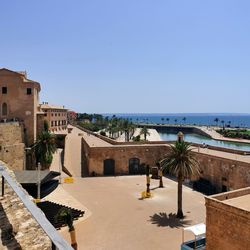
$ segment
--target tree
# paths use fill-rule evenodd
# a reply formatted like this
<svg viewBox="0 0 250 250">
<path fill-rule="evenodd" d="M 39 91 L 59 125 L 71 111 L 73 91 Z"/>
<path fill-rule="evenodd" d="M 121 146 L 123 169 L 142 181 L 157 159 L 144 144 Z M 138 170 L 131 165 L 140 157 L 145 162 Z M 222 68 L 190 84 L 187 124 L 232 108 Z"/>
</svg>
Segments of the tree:
<svg viewBox="0 0 250 250">
<path fill-rule="evenodd" d="M 44 126 L 44 131 L 47 131 L 48 133 L 49 129 L 49 124 L 47 120 L 44 120 L 44 124 L 43 128 Z"/>
<path fill-rule="evenodd" d="M 186 117 L 183 117 L 182 121 L 183 119 L 183 123 L 185 123 L 186 119 Z"/>
<path fill-rule="evenodd" d="M 176 125 L 178 120 L 176 119 L 175 119 L 174 120 Z"/>
<path fill-rule="evenodd" d="M 133 134 L 135 129 L 135 127 L 133 123 L 128 121 L 127 119 L 126 119 L 122 121 L 120 127 L 123 132 L 124 130 L 125 137 L 125 141 L 129 141 Z"/>
<path fill-rule="evenodd" d="M 171 145 L 170 151 L 168 153 L 165 158 L 160 161 L 161 166 L 162 166 L 164 171 L 167 171 L 172 174 L 176 175 L 178 183 L 178 205 L 177 218 L 183 218 L 182 203 L 182 186 L 184 178 L 190 178 L 193 176 L 199 175 L 199 165 L 192 152 L 189 143 L 182 141 L 178 141 L 174 144 L 176 145 Z"/>
<path fill-rule="evenodd" d="M 164 118 L 161 118 L 162 124 L 164 124 Z"/>
<path fill-rule="evenodd" d="M 166 118 L 167 123 L 168 123 L 170 119 L 168 118 Z"/>
<path fill-rule="evenodd" d="M 42 169 L 49 169 L 53 159 L 53 153 L 57 152 L 56 151 L 55 135 L 54 137 L 54 135 L 49 132 L 51 131 L 46 130 L 46 125 L 44 122 L 44 130 L 40 133 L 39 134 L 36 142 L 34 146 L 35 153 L 37 161 L 41 163 Z"/>
<path fill-rule="evenodd" d="M 140 135 L 144 135 L 144 139 L 146 142 L 147 135 L 150 135 L 150 133 L 147 127 L 145 126 L 141 129 L 140 134 Z"/>
<path fill-rule="evenodd" d="M 61 208 L 58 212 L 55 217 L 55 219 L 58 223 L 60 221 L 66 224 L 68 227 L 71 239 L 71 245 L 75 250 L 77 249 L 77 245 L 75 233 L 75 229 L 73 225 L 73 217 L 70 209 L 66 208 Z"/>
<path fill-rule="evenodd" d="M 225 128 L 224 125 L 225 121 L 223 120 L 221 120 L 222 126 L 224 131 Z"/>
<path fill-rule="evenodd" d="M 219 118 L 215 118 L 214 121 L 214 123 L 215 121 L 218 127 Z"/>
</svg>

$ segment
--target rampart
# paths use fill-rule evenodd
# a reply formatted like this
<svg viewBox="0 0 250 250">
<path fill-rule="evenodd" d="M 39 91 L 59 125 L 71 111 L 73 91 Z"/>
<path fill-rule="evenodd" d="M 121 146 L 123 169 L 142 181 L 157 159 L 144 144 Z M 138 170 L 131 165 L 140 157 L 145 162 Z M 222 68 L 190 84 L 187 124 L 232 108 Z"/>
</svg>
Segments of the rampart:
<svg viewBox="0 0 250 250">
<path fill-rule="evenodd" d="M 238 190 L 208 197 L 205 198 L 206 202 L 206 250 L 222 250 L 231 249 L 236 250 L 249 249 L 250 243 L 250 207 L 249 203 L 250 191 L 250 187 Z"/>
<path fill-rule="evenodd" d="M 10 169 L 14 170 L 22 170 L 24 167 L 25 161 L 24 163 L 25 149 L 23 137 L 23 126 L 17 122 L 10 122 L 8 123 L 0 123 L 0 160 L 1 160 L 7 163 Z"/>
</svg>

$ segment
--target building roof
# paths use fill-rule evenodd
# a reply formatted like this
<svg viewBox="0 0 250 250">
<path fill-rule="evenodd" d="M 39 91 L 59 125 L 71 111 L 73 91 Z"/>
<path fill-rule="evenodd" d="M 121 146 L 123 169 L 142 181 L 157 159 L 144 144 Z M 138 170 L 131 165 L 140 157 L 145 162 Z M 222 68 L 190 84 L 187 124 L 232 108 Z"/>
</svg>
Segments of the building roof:
<svg viewBox="0 0 250 250">
<path fill-rule="evenodd" d="M 17 181 L 21 184 L 36 184 L 38 181 L 38 171 L 34 170 L 16 170 L 14 171 Z M 61 174 L 58 172 L 46 170 L 41 170 L 40 173 L 40 182 L 43 183 L 47 182 L 47 181 L 51 180 L 57 176 L 58 176 Z"/>
<path fill-rule="evenodd" d="M 246 213 L 250 214 L 250 187 L 245 187 L 247 188 L 244 188 L 236 190 L 218 194 L 206 197 L 206 200 L 211 203 L 211 202 L 215 204 L 216 202 L 216 204 L 220 203 L 221 205 L 224 204 L 225 206 L 229 206 L 233 208 L 237 209 L 241 211 L 245 211 Z"/>
<path fill-rule="evenodd" d="M 40 108 L 43 110 L 55 109 L 66 110 L 67 112 L 67 109 L 63 106 L 52 105 L 45 103 L 47 104 L 40 104 Z"/>
<path fill-rule="evenodd" d="M 40 83 L 29 79 L 27 77 L 27 72 L 25 71 L 14 71 L 4 68 L 0 68 L 0 72 L 7 72 L 18 75 L 18 76 L 22 77 L 23 81 L 26 82 L 32 83 L 36 85 L 38 89 L 39 92 L 41 89 Z"/>
<path fill-rule="evenodd" d="M 223 201 L 223 203 L 225 203 L 231 206 L 233 206 L 250 212 L 250 194 L 246 194 L 248 195 L 244 195 L 239 197 L 233 198 L 226 200 Z"/>
</svg>

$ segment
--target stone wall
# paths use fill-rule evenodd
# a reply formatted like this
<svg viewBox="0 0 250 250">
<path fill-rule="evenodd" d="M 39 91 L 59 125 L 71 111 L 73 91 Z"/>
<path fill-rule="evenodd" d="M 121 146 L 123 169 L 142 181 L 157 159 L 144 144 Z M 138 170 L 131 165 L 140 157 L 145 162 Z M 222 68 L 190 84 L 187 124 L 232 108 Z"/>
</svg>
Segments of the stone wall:
<svg viewBox="0 0 250 250">
<path fill-rule="evenodd" d="M 25 129 L 25 142 L 28 147 L 33 144 L 35 140 L 37 127 L 36 122 L 36 116 L 38 104 L 38 96 L 40 89 L 40 84 L 34 81 L 28 80 L 26 74 L 22 73 L 15 72 L 7 69 L 0 69 L 0 88 L 5 87 L 7 88 L 7 93 L 4 94 L 0 91 L 0 120 L 8 119 L 7 120 L 16 118 L 20 121 L 23 121 Z M 1 108 L 3 104 L 7 104 L 7 115 L 3 113 Z M 32 91 L 28 95 L 28 89 Z"/>
<path fill-rule="evenodd" d="M 156 162 L 165 156 L 169 149 L 169 145 L 156 145 L 152 144 L 144 145 L 112 145 L 109 147 L 90 147 L 82 138 L 82 176 L 86 176 L 94 171 L 97 175 L 103 175 L 104 169 L 104 159 L 113 159 L 115 162 L 115 174 L 129 174 L 129 158 L 139 158 L 141 163 L 147 164 L 154 167 Z M 216 189 L 215 192 L 222 192 L 222 186 L 226 186 L 227 190 L 232 190 L 245 187 L 250 186 L 250 164 L 234 160 L 198 153 L 194 153 L 200 164 L 201 173 L 200 177 L 210 181 Z"/>
<path fill-rule="evenodd" d="M 21 201 L 13 190 L 5 183 L 5 196 L 0 198 L 0 228 L 1 234 L 0 245 L 0 249 L 18 249 L 41 250 L 47 250 L 52 249 L 51 242 L 49 238 L 44 232 Z M 15 179 L 13 172 L 9 170 L 6 170 L 9 172 L 13 179 Z M 21 189 L 21 185 L 17 183 Z M 25 189 L 24 192 L 28 195 Z M 4 163 L 0 161 L 1 165 Z"/>
<path fill-rule="evenodd" d="M 239 207 L 226 204 L 218 200 L 216 196 L 206 197 L 206 250 L 238 250 L 249 249 L 250 245 L 250 212 Z M 232 196 L 235 197 L 244 196 L 241 192 L 242 190 L 231 192 L 237 194 Z M 223 195 L 228 197 L 230 199 L 230 192 Z M 248 188 L 248 194 L 250 194 L 250 188 Z M 219 197 L 220 200 L 223 200 L 223 197 Z"/>
<path fill-rule="evenodd" d="M 23 141 L 23 129 L 22 125 L 16 122 L 11 122 L 13 123 L 0 123 L 0 160 L 1 160 L 7 163 L 11 170 L 20 170 L 24 169 L 24 163 L 25 149 Z"/>
<path fill-rule="evenodd" d="M 103 161 L 106 159 L 115 159 L 115 174 L 120 175 L 129 173 L 129 159 L 133 158 L 137 158 L 140 160 L 140 164 L 147 164 L 154 167 L 156 163 L 166 151 L 166 146 L 162 147 L 163 146 L 152 146 L 150 147 L 141 145 L 140 147 L 132 146 L 123 147 L 121 146 L 116 146 L 111 148 L 107 147 L 100 147 L 90 148 L 89 155 L 89 170 L 90 174 L 93 170 L 97 175 L 103 175 Z"/>
<path fill-rule="evenodd" d="M 201 173 L 201 177 L 210 181 L 215 187 L 217 192 L 222 192 L 222 186 L 224 186 L 229 190 L 233 190 L 241 188 L 250 186 L 250 163 L 241 162 L 236 160 L 232 160 L 204 154 L 200 153 L 196 153 L 198 160 L 200 164 Z"/>
</svg>

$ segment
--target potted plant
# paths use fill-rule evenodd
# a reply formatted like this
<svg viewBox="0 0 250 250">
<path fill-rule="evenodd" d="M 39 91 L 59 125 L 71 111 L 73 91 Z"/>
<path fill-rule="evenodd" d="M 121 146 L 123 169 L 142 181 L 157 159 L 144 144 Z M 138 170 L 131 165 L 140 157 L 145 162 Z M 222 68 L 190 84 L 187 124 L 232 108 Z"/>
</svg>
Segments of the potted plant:
<svg viewBox="0 0 250 250">
<path fill-rule="evenodd" d="M 61 208 L 58 212 L 55 218 L 55 220 L 59 222 L 59 221 L 65 223 L 68 227 L 71 239 L 71 246 L 76 250 L 77 250 L 77 245 L 76 238 L 75 229 L 73 225 L 73 217 L 70 209 L 66 208 Z"/>
</svg>

